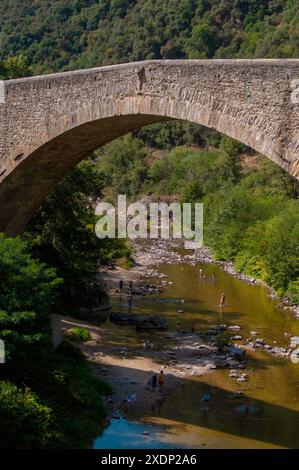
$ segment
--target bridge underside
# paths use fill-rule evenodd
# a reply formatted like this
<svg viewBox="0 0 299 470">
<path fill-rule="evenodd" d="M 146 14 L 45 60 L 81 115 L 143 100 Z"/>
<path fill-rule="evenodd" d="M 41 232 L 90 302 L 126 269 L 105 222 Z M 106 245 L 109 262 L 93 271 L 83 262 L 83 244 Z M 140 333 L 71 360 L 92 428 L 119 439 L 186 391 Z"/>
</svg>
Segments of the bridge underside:
<svg viewBox="0 0 299 470">
<path fill-rule="evenodd" d="M 90 156 L 92 152 L 109 142 L 129 132 L 150 124 L 162 122 L 171 119 L 157 116 L 143 115 L 130 115 L 128 116 L 118 116 L 91 122 L 71 130 L 47 143 L 34 152 L 15 168 L 0 186 L 0 202 L 1 206 L 0 221 L 0 230 L 12 236 L 21 233 L 44 200 L 52 191 L 65 174 L 82 160 Z"/>
</svg>

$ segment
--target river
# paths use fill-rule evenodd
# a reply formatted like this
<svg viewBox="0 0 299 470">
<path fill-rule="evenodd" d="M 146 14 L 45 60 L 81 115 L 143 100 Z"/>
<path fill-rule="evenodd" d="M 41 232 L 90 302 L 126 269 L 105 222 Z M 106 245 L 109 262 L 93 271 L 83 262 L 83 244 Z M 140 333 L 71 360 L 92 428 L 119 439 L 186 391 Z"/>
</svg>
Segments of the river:
<svg viewBox="0 0 299 470">
<path fill-rule="evenodd" d="M 134 411 L 134 406 L 126 413 L 126 417 L 119 419 L 112 419 L 111 423 L 94 442 L 93 448 L 251 448 L 299 448 L 299 364 L 294 364 L 288 359 L 277 358 L 262 350 L 247 352 L 247 372 L 250 380 L 240 384 L 229 378 L 229 369 L 218 369 L 199 377 L 192 376 L 182 381 L 182 386 L 176 389 L 147 415 Z M 179 320 L 183 328 L 190 329 L 191 322 L 196 322 L 198 330 L 202 332 L 213 326 L 221 324 L 240 326 L 239 334 L 246 340 L 253 330 L 271 346 L 289 346 L 290 336 L 299 336 L 299 321 L 288 311 L 277 307 L 277 301 L 270 298 L 264 286 L 247 284 L 228 274 L 215 265 L 203 264 L 199 263 L 195 266 L 187 264 L 163 265 L 158 270 L 167 275 L 172 284 L 167 285 L 161 294 L 147 297 L 136 297 L 133 304 L 134 313 L 158 315 L 167 318 L 170 330 L 174 330 L 176 324 Z M 135 330 L 108 324 L 111 339 L 119 343 L 121 334 L 129 347 L 139 340 L 139 334 Z M 226 294 L 226 304 L 221 314 L 218 305 L 221 292 Z M 212 396 L 207 406 L 200 399 L 206 391 Z M 203 270 L 208 279 L 201 279 L 198 274 L 199 268 Z M 178 301 L 184 300 L 183 313 L 179 313 Z M 113 307 L 126 308 L 115 298 Z M 242 391 L 244 395 L 233 399 L 233 392 Z M 157 340 L 160 334 L 153 334 L 153 340 Z M 212 273 L 214 273 L 216 281 L 212 282 Z"/>
</svg>

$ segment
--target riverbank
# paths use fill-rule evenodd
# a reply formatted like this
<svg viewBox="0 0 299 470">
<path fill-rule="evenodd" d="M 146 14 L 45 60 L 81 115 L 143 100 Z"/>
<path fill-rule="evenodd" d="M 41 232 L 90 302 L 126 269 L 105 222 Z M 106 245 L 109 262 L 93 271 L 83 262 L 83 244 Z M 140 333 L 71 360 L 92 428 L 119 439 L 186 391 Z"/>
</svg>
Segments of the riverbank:
<svg viewBox="0 0 299 470">
<path fill-rule="evenodd" d="M 128 412 L 146 415 L 155 407 L 159 406 L 166 400 L 169 395 L 183 386 L 185 380 L 191 380 L 209 373 L 218 368 L 226 368 L 237 374 L 236 378 L 243 376 L 246 363 L 245 359 L 239 360 L 232 354 L 219 350 L 215 343 L 215 332 L 204 336 L 197 332 L 164 333 L 140 336 L 139 343 L 133 349 L 117 344 L 114 331 L 112 341 L 108 338 L 111 333 L 111 324 L 103 324 L 99 325 L 55 314 L 52 318 L 53 341 L 56 346 L 68 336 L 68 330 L 75 327 L 87 329 L 90 334 L 91 340 L 79 344 L 80 349 L 85 355 L 92 366 L 95 375 L 103 379 L 112 387 L 113 395 L 107 398 L 108 420 L 121 418 Z M 152 388 L 151 380 L 154 374 L 158 375 L 162 369 L 166 380 L 162 387 Z M 119 326 L 119 337 L 121 337 L 123 327 Z"/>
</svg>

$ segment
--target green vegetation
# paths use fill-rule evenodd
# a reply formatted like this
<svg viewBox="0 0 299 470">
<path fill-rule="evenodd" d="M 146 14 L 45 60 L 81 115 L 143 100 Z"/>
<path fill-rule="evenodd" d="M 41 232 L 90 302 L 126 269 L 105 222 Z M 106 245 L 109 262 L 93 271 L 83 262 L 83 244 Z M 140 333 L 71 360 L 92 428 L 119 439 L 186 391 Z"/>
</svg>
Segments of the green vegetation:
<svg viewBox="0 0 299 470">
<path fill-rule="evenodd" d="M 97 161 L 90 159 L 71 171 L 48 198 L 34 218 L 22 238 L 11 239 L 0 235 L 0 337 L 6 344 L 6 361 L 0 383 L 0 427 L 2 447 L 83 447 L 100 429 L 104 411 L 101 396 L 109 391 L 109 387 L 93 376 L 84 357 L 75 346 L 66 341 L 54 348 L 51 341 L 50 314 L 52 310 L 82 316 L 82 308 L 92 308 L 94 299 L 101 300 L 105 295 L 95 276 L 98 263 L 106 264 L 121 258 L 124 266 L 131 266 L 129 246 L 119 240 L 97 240 L 94 234 L 94 205 L 105 194 L 112 198 L 117 193 L 122 192 L 133 198 L 146 193 L 158 196 L 171 195 L 182 201 L 203 201 L 205 209 L 205 241 L 211 248 L 216 259 L 231 259 L 238 269 L 268 282 L 280 293 L 299 303 L 299 228 L 298 183 L 273 164 L 264 160 L 242 145 L 211 130 L 183 122 L 171 122 L 145 128 L 112 143 L 96 153 Z M 293 0 L 124 0 L 1 0 L 0 5 L 0 79 L 17 78 L 34 74 L 148 59 L 194 58 L 277 57 L 299 57 L 299 4 Z M 89 339 L 86 330 L 78 328 L 73 335 L 83 340 Z M 240 157 L 245 153 L 250 164 L 245 164 Z"/>
<path fill-rule="evenodd" d="M 294 303 L 299 303 L 299 242 L 299 183 L 278 167 L 265 158 L 257 156 L 243 145 L 228 138 L 205 133 L 202 143 L 206 148 L 214 140 L 214 149 L 200 148 L 192 146 L 182 146 L 169 149 L 173 140 L 173 133 L 165 132 L 165 127 L 160 128 L 161 132 L 151 126 L 142 130 L 138 137 L 153 144 L 158 137 L 158 149 L 146 148 L 139 138 L 136 142 L 133 137 L 111 143 L 108 147 L 101 151 L 102 155 L 98 162 L 99 169 L 106 174 L 106 181 L 109 185 L 110 191 L 117 193 L 120 186 L 128 194 L 136 196 L 146 193 L 156 196 L 171 195 L 183 202 L 204 202 L 204 242 L 211 247 L 215 259 L 233 261 L 237 269 L 264 281 L 274 287 L 280 295 L 287 295 Z M 136 163 L 142 154 L 143 171 L 138 180 L 134 179 L 134 188 L 139 188 L 139 193 L 130 191 L 131 183 L 123 169 L 122 155 L 130 155 L 129 162 L 134 162 L 134 155 L 137 150 Z M 185 139 L 189 131 L 182 123 L 181 132 L 177 133 L 179 143 Z M 243 164 L 241 155 L 245 152 L 250 165 Z M 198 127 L 197 137 L 203 132 Z M 179 129 L 175 123 L 175 133 Z"/>
<path fill-rule="evenodd" d="M 91 308 L 96 306 L 98 301 L 105 298 L 105 293 L 99 282 L 95 277 L 98 264 L 107 264 L 123 257 L 125 261 L 130 261 L 130 250 L 121 239 L 109 239 L 101 240 L 96 237 L 94 228 L 96 223 L 95 208 L 97 200 L 101 197 L 101 193 L 104 183 L 104 176 L 90 159 L 81 163 L 67 175 L 57 186 L 55 191 L 47 198 L 27 229 L 23 236 L 30 246 L 32 253 L 47 264 L 56 268 L 58 274 L 64 281 L 60 288 L 60 295 L 56 302 L 60 312 L 64 311 L 80 317 L 82 308 Z"/>
<path fill-rule="evenodd" d="M 0 338 L 5 342 L 6 354 L 6 364 L 1 366 L 0 397 L 0 414 L 1 448 L 16 447 L 32 448 L 45 447 L 84 447 L 88 439 L 101 429 L 101 422 L 104 417 L 104 408 L 100 397 L 109 391 L 109 387 L 93 376 L 85 359 L 80 351 L 67 343 L 62 343 L 55 350 L 51 342 L 50 313 L 55 301 L 62 280 L 57 277 L 54 269 L 48 267 L 32 257 L 26 243 L 18 238 L 13 239 L 0 235 Z"/>
<path fill-rule="evenodd" d="M 31 75 L 31 70 L 24 56 L 20 54 L 19 56 L 9 57 L 6 59 L 0 61 L 0 79 L 11 79 L 25 77 Z"/>
<path fill-rule="evenodd" d="M 224 349 L 226 347 L 231 345 L 231 335 L 227 332 L 225 331 L 220 333 L 215 336 L 215 342 L 216 346 L 220 349 Z"/>
<path fill-rule="evenodd" d="M 298 28 L 299 6 L 297 0 L 174 0 L 167 2 L 159 0 L 40 0 L 33 2 L 29 0 L 2 0 L 0 4 L 0 59 L 25 54 L 35 72 L 82 68 L 144 59 L 261 57 L 298 57 Z"/>
<path fill-rule="evenodd" d="M 67 337 L 68 337 L 72 340 L 77 341 L 81 341 L 85 342 L 90 340 L 91 338 L 91 336 L 89 330 L 85 328 L 79 327 L 75 327 L 70 329 L 67 331 Z"/>
</svg>

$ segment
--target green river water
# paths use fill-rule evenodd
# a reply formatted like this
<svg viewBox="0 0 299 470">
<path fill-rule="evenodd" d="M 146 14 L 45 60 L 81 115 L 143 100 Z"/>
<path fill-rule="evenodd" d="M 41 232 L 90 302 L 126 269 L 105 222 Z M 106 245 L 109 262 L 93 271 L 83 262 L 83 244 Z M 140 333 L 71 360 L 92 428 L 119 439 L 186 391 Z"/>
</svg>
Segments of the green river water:
<svg viewBox="0 0 299 470">
<path fill-rule="evenodd" d="M 229 370 L 219 369 L 203 376 L 184 379 L 181 387 L 175 390 L 160 406 L 154 407 L 150 415 L 144 416 L 133 412 L 120 420 L 112 420 L 111 425 L 94 442 L 94 448 L 165 448 L 169 447 L 196 448 L 299 448 L 299 364 L 294 364 L 288 359 L 279 359 L 259 350 L 248 354 L 247 372 L 250 380 L 241 384 L 229 379 Z M 239 333 L 246 339 L 252 329 L 270 345 L 285 346 L 289 345 L 289 337 L 285 333 L 299 337 L 299 321 L 288 311 L 277 307 L 277 301 L 269 298 L 267 291 L 263 286 L 246 284 L 226 273 L 216 266 L 204 264 L 191 265 L 185 264 L 160 266 L 160 271 L 168 275 L 168 280 L 174 284 L 168 286 L 158 296 L 135 299 L 133 306 L 133 312 L 143 314 L 156 314 L 167 318 L 170 330 L 174 330 L 176 324 L 179 320 L 183 328 L 190 329 L 191 322 L 195 321 L 199 330 L 203 331 L 218 324 L 238 325 L 242 328 Z M 110 324 L 109 331 L 111 344 L 121 344 L 134 349 L 140 342 L 139 334 L 130 327 L 120 327 Z M 249 413 L 240 413 L 236 409 L 248 400 L 255 412 Z M 208 407 L 202 405 L 201 396 L 207 391 L 212 395 Z M 226 304 L 221 314 L 218 305 L 221 292 L 226 294 Z M 245 398 L 232 398 L 232 392 L 243 390 Z M 198 275 L 200 267 L 207 274 L 208 280 L 201 280 Z M 177 302 L 184 299 L 184 313 L 177 313 L 181 307 Z M 211 282 L 212 273 L 216 274 L 216 283 Z M 159 334 L 155 334 L 155 340 L 159 341 Z"/>
</svg>

